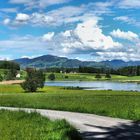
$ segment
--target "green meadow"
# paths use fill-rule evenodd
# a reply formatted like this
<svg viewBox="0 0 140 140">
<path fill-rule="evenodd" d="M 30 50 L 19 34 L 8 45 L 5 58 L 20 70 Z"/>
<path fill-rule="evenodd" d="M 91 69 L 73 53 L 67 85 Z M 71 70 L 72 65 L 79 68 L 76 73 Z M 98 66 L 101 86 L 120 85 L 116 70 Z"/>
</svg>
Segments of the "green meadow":
<svg viewBox="0 0 140 140">
<path fill-rule="evenodd" d="M 83 81 L 96 81 L 97 79 L 95 77 L 96 74 L 94 72 L 93 74 L 87 73 L 65 73 L 67 74 L 63 73 L 54 73 L 56 78 L 55 80 L 58 81 L 76 81 L 74 80 Z M 135 82 L 140 81 L 140 76 L 129 76 L 115 75 L 111 75 L 111 79 L 109 80 L 114 81 L 127 82 L 125 81 L 131 82 Z M 20 70 L 21 78 L 19 79 L 25 79 L 26 75 L 26 73 L 23 69 L 21 72 Z M 101 80 L 100 78 L 99 80 L 103 81 L 108 79 L 105 78 L 105 74 L 101 74 L 102 76 Z M 5 74 L 3 73 L 7 70 L 0 69 L 0 74 L 3 75 Z M 50 73 L 46 73 L 46 81 L 49 81 L 48 77 Z"/>
<path fill-rule="evenodd" d="M 140 92 L 135 92 L 115 91 L 91 91 L 83 90 L 69 89 L 65 89 L 62 87 L 47 87 L 47 86 L 43 89 L 39 89 L 37 93 L 27 93 L 23 91 L 19 85 L 0 85 L 0 106 L 22 107 L 29 108 L 51 109 L 56 110 L 70 111 L 74 112 L 91 113 L 101 115 L 114 117 L 128 119 L 136 120 L 140 120 Z"/>
<path fill-rule="evenodd" d="M 63 74 L 59 73 L 54 73 L 56 77 L 56 79 L 54 80 L 61 81 L 71 81 L 75 80 L 84 81 L 96 81 L 97 79 L 95 77 L 96 74 L 92 73 L 94 74 L 84 73 L 66 73 L 68 74 L 61 73 Z M 134 82 L 138 80 L 140 81 L 140 76 L 129 76 L 115 75 L 111 75 L 111 79 L 109 80 L 114 81 L 119 81 L 123 82 L 127 81 Z M 105 74 L 102 74 L 102 78 L 100 79 L 99 80 L 103 81 L 108 79 L 105 78 Z M 48 78 L 48 75 L 51 73 L 46 73 L 46 80 L 50 80 Z"/>
<path fill-rule="evenodd" d="M 51 121 L 47 118 L 40 115 L 34 112 L 35 113 L 30 113 L 20 112 L 22 111 L 17 112 L 1 110 L 0 113 L 0 140 L 80 140 L 80 138 L 78 132 L 64 120 L 61 120 Z"/>
</svg>

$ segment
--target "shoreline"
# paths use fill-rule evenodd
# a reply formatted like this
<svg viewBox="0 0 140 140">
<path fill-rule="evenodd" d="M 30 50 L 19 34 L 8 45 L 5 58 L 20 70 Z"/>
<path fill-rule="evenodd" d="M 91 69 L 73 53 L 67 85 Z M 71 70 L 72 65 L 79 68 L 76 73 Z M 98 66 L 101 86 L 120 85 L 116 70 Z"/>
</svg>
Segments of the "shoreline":
<svg viewBox="0 0 140 140">
<path fill-rule="evenodd" d="M 115 82 L 128 83 L 138 83 L 139 85 L 140 81 L 140 80 L 115 80 L 111 79 L 113 80 L 55 80 L 55 82 L 71 82 L 69 81 L 73 82 L 77 81 L 81 82 L 85 81 L 90 82 L 102 81 L 106 82 L 104 81 Z M 10 80 L 8 81 L 4 81 L 0 82 L 0 85 L 6 85 L 19 84 L 23 83 L 25 80 Z M 47 82 L 51 82 L 48 80 L 44 81 Z"/>
</svg>

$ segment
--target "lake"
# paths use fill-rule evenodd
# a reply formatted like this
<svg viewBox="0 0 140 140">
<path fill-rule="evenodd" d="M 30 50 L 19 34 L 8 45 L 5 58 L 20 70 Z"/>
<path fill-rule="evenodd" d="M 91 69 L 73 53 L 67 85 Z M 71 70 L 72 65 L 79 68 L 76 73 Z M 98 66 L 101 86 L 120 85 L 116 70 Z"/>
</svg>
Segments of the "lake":
<svg viewBox="0 0 140 140">
<path fill-rule="evenodd" d="M 89 81 L 48 81 L 50 82 L 46 82 L 45 85 L 50 86 L 55 86 L 70 87 L 81 87 L 85 89 L 86 90 L 116 90 L 131 91 L 140 91 L 140 84 L 134 83 L 123 83 L 119 82 L 105 81 L 91 81 L 93 82 Z"/>
</svg>

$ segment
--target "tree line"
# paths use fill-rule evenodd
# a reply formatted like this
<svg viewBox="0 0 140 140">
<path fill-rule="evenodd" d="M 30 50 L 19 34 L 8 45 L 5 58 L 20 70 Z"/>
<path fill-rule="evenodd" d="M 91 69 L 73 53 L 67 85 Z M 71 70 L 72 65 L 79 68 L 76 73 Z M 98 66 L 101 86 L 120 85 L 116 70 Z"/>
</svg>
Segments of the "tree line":
<svg viewBox="0 0 140 140">
<path fill-rule="evenodd" d="M 43 70 L 46 72 L 50 72 L 59 73 L 61 72 L 66 73 L 64 72 L 68 73 L 72 72 L 81 73 L 91 73 L 110 74 L 120 75 L 127 76 L 140 76 L 140 66 L 130 66 L 117 69 L 109 68 L 105 68 L 89 67 L 85 67 L 79 66 L 79 68 L 62 68 L 64 67 L 60 68 L 47 68 Z"/>
<path fill-rule="evenodd" d="M 0 69 L 11 69 L 20 70 L 20 65 L 17 63 L 10 61 L 0 61 Z"/>
<path fill-rule="evenodd" d="M 124 67 L 117 70 L 119 75 L 128 76 L 140 76 L 140 66 L 127 66 L 129 67 Z"/>
</svg>

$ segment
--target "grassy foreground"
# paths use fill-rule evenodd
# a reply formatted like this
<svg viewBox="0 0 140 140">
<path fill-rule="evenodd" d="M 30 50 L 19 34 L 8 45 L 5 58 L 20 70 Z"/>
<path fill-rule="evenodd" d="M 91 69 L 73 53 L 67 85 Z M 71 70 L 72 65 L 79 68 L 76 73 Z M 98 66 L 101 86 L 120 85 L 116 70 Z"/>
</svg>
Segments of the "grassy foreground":
<svg viewBox="0 0 140 140">
<path fill-rule="evenodd" d="M 36 113 L 30 113 L 30 114 L 23 112 L 13 112 L 2 110 L 0 112 L 0 140 L 80 140 L 80 137 L 78 136 L 78 132 L 72 127 L 64 120 L 51 121 L 48 119 Z"/>
<path fill-rule="evenodd" d="M 91 113 L 108 116 L 116 117 L 135 120 L 140 120 L 140 92 L 135 92 L 115 91 L 94 91 L 76 90 L 64 89 L 60 87 L 46 87 L 42 90 L 40 90 L 36 93 L 24 93 L 24 91 L 17 85 L 11 85 L 6 86 L 2 85 L 0 87 L 0 106 L 22 107 L 49 109 L 61 110 L 78 112 Z"/>
</svg>

